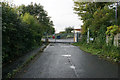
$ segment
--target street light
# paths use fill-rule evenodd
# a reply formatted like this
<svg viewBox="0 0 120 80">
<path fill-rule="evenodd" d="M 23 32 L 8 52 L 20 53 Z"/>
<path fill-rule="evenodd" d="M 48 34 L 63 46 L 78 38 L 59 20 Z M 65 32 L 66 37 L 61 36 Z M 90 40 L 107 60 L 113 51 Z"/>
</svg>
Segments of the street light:
<svg viewBox="0 0 120 80">
<path fill-rule="evenodd" d="M 115 3 L 118 3 L 116 5 L 115 16 L 116 26 L 117 24 L 117 18 L 118 14 L 117 13 L 117 8 L 119 4 L 120 6 L 120 1 Z"/>
<path fill-rule="evenodd" d="M 115 12 L 115 16 L 116 26 L 117 24 L 117 11 L 118 1 L 117 3 Z"/>
<path fill-rule="evenodd" d="M 118 25 L 117 22 L 118 22 L 117 19 L 118 14 L 117 13 L 117 8 L 119 4 L 120 6 L 120 1 L 118 1 L 117 3 L 116 1 L 116 6 L 115 17 L 116 25 Z M 118 39 L 117 41 L 117 47 L 118 45 Z M 118 33 L 117 36 L 118 38 Z M 114 43 L 114 45 L 115 45 L 115 44 Z"/>
</svg>

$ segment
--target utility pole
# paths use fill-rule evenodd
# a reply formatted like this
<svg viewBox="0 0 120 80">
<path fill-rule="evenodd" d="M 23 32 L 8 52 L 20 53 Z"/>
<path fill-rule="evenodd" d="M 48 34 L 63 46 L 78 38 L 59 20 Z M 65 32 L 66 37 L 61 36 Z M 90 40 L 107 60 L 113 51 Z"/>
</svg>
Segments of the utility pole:
<svg viewBox="0 0 120 80">
<path fill-rule="evenodd" d="M 89 29 L 88 27 L 87 39 L 87 43 L 89 43 Z"/>
<path fill-rule="evenodd" d="M 115 16 L 116 26 L 117 24 L 117 11 L 118 1 L 117 3 L 115 12 Z"/>
<path fill-rule="evenodd" d="M 55 44 L 56 42 L 56 33 L 55 35 Z"/>
<path fill-rule="evenodd" d="M 120 4 L 120 1 L 116 2 L 116 4 L 115 17 L 116 25 L 118 25 L 117 17 L 118 15 L 117 9 L 118 5 L 119 2 Z M 117 34 L 115 38 L 114 36 L 114 45 L 117 46 L 118 46 L 119 43 L 118 40 L 119 35 Z"/>
<path fill-rule="evenodd" d="M 75 30 L 73 26 L 73 28 L 74 38 L 74 43 L 75 41 Z"/>
</svg>

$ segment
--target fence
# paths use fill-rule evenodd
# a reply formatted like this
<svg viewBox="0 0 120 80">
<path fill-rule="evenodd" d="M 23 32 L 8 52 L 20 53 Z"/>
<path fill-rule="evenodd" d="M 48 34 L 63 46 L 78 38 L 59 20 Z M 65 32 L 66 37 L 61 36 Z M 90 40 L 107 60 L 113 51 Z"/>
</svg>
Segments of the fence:
<svg viewBox="0 0 120 80">
<path fill-rule="evenodd" d="M 114 46 L 120 46 L 120 33 L 116 35 L 114 37 Z M 106 38 L 106 43 L 108 44 L 110 40 L 111 42 L 112 38 L 109 38 L 107 35 Z"/>
</svg>

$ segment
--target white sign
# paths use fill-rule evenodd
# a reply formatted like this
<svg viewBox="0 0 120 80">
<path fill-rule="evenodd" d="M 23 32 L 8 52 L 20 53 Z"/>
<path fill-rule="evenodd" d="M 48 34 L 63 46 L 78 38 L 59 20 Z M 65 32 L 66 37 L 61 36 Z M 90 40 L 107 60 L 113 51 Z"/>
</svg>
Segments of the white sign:
<svg viewBox="0 0 120 80">
<path fill-rule="evenodd" d="M 95 38 L 90 38 L 91 41 L 95 40 L 93 39 Z"/>
</svg>

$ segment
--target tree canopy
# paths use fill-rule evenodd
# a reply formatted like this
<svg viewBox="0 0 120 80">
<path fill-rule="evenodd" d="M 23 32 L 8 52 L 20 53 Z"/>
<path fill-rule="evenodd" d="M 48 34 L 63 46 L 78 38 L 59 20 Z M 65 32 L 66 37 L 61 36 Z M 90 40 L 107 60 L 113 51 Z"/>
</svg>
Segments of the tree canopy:
<svg viewBox="0 0 120 80">
<path fill-rule="evenodd" d="M 114 3 L 110 2 L 112 3 L 108 2 L 80 2 L 77 0 L 78 1 L 74 1 L 75 6 L 74 7 L 75 13 L 78 14 L 78 15 L 83 22 L 84 23 L 82 27 L 82 34 L 86 34 L 87 32 L 87 28 L 90 28 L 91 34 L 92 32 L 91 36 L 95 37 L 99 36 L 99 35 L 104 33 L 105 36 L 105 31 L 106 31 L 108 26 L 116 24 L 115 23 L 115 13 L 114 6 L 111 5 Z"/>
<path fill-rule="evenodd" d="M 39 3 L 39 5 L 35 4 L 31 4 L 27 6 L 23 5 L 18 7 L 11 7 L 8 3 L 4 3 L 3 1 L 2 6 L 2 40 L 3 44 L 2 46 L 2 50 L 3 56 L 2 54 L 3 59 L 3 63 L 5 63 L 10 62 L 10 61 L 23 55 L 29 51 L 41 45 L 41 39 L 43 35 L 45 32 L 49 34 L 53 34 L 55 31 L 52 20 L 50 20 L 50 17 L 48 17 L 47 13 Z"/>
<path fill-rule="evenodd" d="M 74 10 L 77 15 L 78 15 L 81 20 L 83 20 L 83 25 L 81 26 L 82 28 L 82 32 L 84 40 L 82 41 L 86 41 L 88 28 L 89 28 L 90 33 L 90 37 L 94 38 L 94 41 L 92 41 L 96 43 L 94 44 L 99 44 L 100 47 L 105 44 L 106 39 L 106 35 L 107 27 L 117 25 L 118 26 L 120 25 L 119 22 L 120 20 L 119 15 L 118 15 L 117 16 L 118 21 L 117 24 L 116 24 L 115 15 L 116 17 L 115 12 L 116 8 L 114 7 L 117 7 L 114 4 L 116 3 L 112 2 L 79 2 L 79 0 L 75 0 L 74 3 Z M 116 13 L 119 14 L 120 12 L 120 6 L 117 6 L 118 7 L 118 11 L 117 12 L 119 13 Z"/>
<path fill-rule="evenodd" d="M 27 6 L 23 5 L 19 6 L 18 11 L 19 11 L 19 15 L 24 15 L 25 13 L 29 13 L 29 14 L 34 16 L 42 25 L 45 25 L 41 27 L 45 27 L 43 28 L 45 32 L 49 34 L 53 34 L 55 31 L 53 27 L 54 26 L 53 21 L 51 21 L 49 16 L 48 15 L 47 11 L 44 10 L 42 5 L 38 4 L 34 3 L 36 4 L 31 3 L 31 4 Z"/>
<path fill-rule="evenodd" d="M 71 33 L 71 31 L 75 28 L 71 27 L 67 27 L 66 29 L 65 27 L 65 32 L 67 33 Z"/>
</svg>

